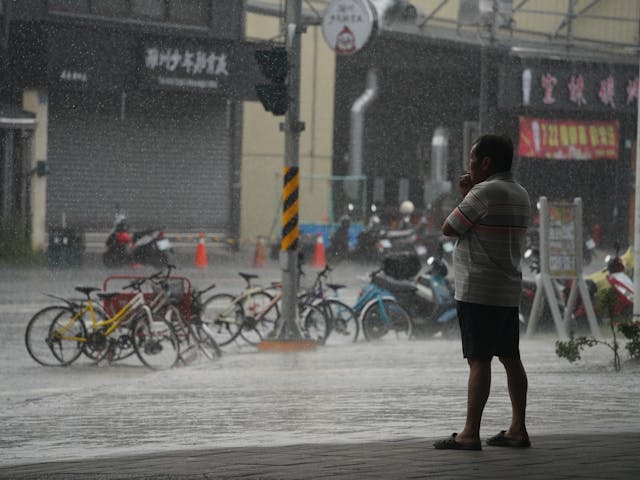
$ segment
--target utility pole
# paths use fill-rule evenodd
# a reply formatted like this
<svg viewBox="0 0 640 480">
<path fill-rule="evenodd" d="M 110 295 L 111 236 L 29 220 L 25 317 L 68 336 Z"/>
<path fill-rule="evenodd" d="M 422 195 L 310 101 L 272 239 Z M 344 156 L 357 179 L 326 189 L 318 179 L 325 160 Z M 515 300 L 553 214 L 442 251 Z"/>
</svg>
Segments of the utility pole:
<svg viewBox="0 0 640 480">
<path fill-rule="evenodd" d="M 297 320 L 298 260 L 298 245 L 299 241 L 298 218 L 299 138 L 304 126 L 299 117 L 300 91 L 300 57 L 302 28 L 301 21 L 301 0 L 287 0 L 285 13 L 286 45 L 288 64 L 288 94 L 289 102 L 283 126 L 285 142 L 285 179 L 283 193 L 283 208 L 281 258 L 283 291 L 282 302 L 282 322 L 278 326 L 277 335 L 280 340 L 301 340 L 301 335 Z"/>
</svg>

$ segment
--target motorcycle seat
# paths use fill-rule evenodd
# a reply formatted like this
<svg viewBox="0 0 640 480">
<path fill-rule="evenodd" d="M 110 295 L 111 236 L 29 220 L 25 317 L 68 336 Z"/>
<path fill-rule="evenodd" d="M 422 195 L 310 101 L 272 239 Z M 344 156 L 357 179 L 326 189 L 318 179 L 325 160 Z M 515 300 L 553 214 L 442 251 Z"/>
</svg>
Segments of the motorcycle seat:
<svg viewBox="0 0 640 480">
<path fill-rule="evenodd" d="M 326 285 L 331 289 L 337 292 L 339 289 L 346 288 L 346 285 L 340 284 L 327 283 Z"/>
<path fill-rule="evenodd" d="M 374 276 L 373 281 L 376 285 L 389 291 L 393 293 L 412 293 L 416 291 L 417 287 L 412 281 L 406 280 L 398 280 L 383 273 Z"/>
<path fill-rule="evenodd" d="M 386 236 L 390 239 L 399 239 L 411 237 L 416 233 L 413 229 L 403 229 L 401 230 L 389 230 L 386 232 Z"/>
<path fill-rule="evenodd" d="M 95 287 L 79 286 L 75 286 L 75 290 L 82 293 L 86 295 L 90 295 L 93 292 L 100 291 L 103 289 Z"/>
</svg>

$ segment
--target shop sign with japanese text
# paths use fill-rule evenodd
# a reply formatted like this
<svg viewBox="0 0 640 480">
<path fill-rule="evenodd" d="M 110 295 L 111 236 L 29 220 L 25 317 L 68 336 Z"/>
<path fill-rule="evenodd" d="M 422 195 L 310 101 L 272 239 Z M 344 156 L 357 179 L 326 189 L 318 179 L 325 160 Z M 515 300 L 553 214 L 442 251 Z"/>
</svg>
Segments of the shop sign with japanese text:
<svg viewBox="0 0 640 480">
<path fill-rule="evenodd" d="M 143 87 L 168 90 L 194 90 L 211 93 L 229 93 L 233 76 L 238 73 L 234 70 L 235 64 L 234 51 L 232 43 L 226 42 L 217 42 L 204 45 L 190 44 L 183 43 L 170 45 L 162 41 L 148 42 L 143 45 L 143 50 L 141 83 Z"/>
<path fill-rule="evenodd" d="M 639 88 L 637 67 L 622 65 L 611 65 L 576 63 L 549 62 L 522 60 L 500 67 L 499 104 L 501 108 L 522 107 L 533 107 L 540 110 L 567 110 L 601 112 L 634 112 L 637 105 Z"/>
<path fill-rule="evenodd" d="M 85 91 L 119 90 L 128 88 L 130 61 L 133 54 L 129 47 L 130 43 L 125 36 L 110 36 L 106 33 L 101 31 L 89 32 L 78 27 L 66 26 L 58 26 L 50 31 L 47 40 L 47 77 L 48 85 L 55 89 Z"/>
<path fill-rule="evenodd" d="M 518 155 L 522 157 L 556 159 L 581 160 L 608 159 L 617 159 L 619 154 L 620 130 L 618 121 L 579 121 L 525 117 L 520 116 L 519 123 Z"/>
<path fill-rule="evenodd" d="M 322 22 L 322 30 L 325 40 L 331 49 L 338 54 L 347 55 L 356 53 L 365 46 L 372 34 L 375 18 L 369 0 L 333 0 L 325 10 Z"/>
</svg>

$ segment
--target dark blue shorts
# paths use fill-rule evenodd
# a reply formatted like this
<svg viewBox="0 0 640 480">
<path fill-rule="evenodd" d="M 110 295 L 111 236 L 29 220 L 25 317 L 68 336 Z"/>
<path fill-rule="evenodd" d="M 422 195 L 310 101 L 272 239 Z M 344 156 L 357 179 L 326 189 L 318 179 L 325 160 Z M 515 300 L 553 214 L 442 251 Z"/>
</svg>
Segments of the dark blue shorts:
<svg viewBox="0 0 640 480">
<path fill-rule="evenodd" d="M 490 359 L 494 356 L 510 358 L 519 358 L 519 316 L 518 307 L 507 307 L 486 305 L 457 301 L 457 311 L 461 333 L 463 356 L 468 359 Z"/>
</svg>

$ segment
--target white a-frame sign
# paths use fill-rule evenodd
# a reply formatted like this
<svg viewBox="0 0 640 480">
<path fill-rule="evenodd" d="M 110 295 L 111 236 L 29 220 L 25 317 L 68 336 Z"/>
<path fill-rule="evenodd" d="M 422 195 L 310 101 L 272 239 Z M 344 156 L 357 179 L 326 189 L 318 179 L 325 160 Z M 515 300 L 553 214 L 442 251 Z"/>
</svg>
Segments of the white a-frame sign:
<svg viewBox="0 0 640 480">
<path fill-rule="evenodd" d="M 540 272 L 536 277 L 536 291 L 531 311 L 526 334 L 529 338 L 533 334 L 542 311 L 543 301 L 546 301 L 553 318 L 559 338 L 565 341 L 568 337 L 567 328 L 579 294 L 582 300 L 593 337 L 600 338 L 601 334 L 583 274 L 583 251 L 582 206 L 581 198 L 575 198 L 573 203 L 565 202 L 548 202 L 546 197 L 540 197 L 539 202 L 540 224 Z M 554 287 L 553 279 L 571 279 L 572 285 L 566 304 Z"/>
</svg>

